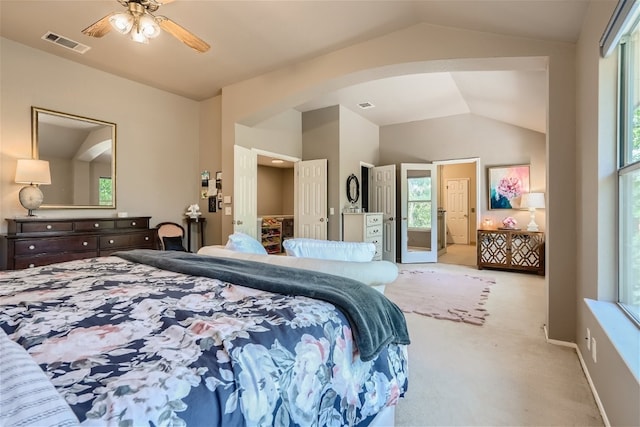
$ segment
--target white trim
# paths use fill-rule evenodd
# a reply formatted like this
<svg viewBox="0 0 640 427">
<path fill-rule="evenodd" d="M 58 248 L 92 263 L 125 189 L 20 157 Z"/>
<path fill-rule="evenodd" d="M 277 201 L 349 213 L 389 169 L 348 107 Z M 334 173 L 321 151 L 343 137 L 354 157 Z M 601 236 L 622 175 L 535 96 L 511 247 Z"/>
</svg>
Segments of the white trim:
<svg viewBox="0 0 640 427">
<path fill-rule="evenodd" d="M 560 346 L 574 348 L 578 356 L 580 364 L 587 380 L 598 409 L 603 420 L 605 427 L 611 427 L 611 425 L 606 414 L 604 407 L 593 382 L 588 369 L 581 352 L 579 346 L 575 343 L 557 340 L 549 339 L 548 334 L 547 325 L 544 325 L 545 339 L 547 343 Z"/>
<path fill-rule="evenodd" d="M 474 163 L 476 168 L 476 205 L 474 206 L 475 210 L 476 218 L 476 229 L 481 228 L 481 220 L 484 214 L 481 210 L 482 190 L 483 186 L 481 166 L 481 159 L 478 157 L 471 157 L 473 158 L 468 158 L 444 160 L 437 160 L 433 161 L 434 164 L 439 165 L 461 164 Z M 469 209 L 473 208 L 470 205 Z"/>
<path fill-rule="evenodd" d="M 363 167 L 370 168 L 368 169 L 375 167 L 375 165 L 362 161 L 360 161 L 360 164 L 361 168 Z"/>
<path fill-rule="evenodd" d="M 280 159 L 288 161 L 295 163 L 302 160 L 299 158 L 295 157 L 277 153 L 271 152 L 264 150 L 255 148 L 251 148 L 251 150 L 259 155 L 261 155 L 278 159 Z"/>
<path fill-rule="evenodd" d="M 639 10 L 638 8 L 639 4 L 637 0 L 620 0 L 617 5 L 603 34 L 599 43 L 601 50 L 601 56 L 606 58 L 617 47 L 620 42 L 621 38 L 631 30 L 631 25 L 635 24 Z"/>
</svg>

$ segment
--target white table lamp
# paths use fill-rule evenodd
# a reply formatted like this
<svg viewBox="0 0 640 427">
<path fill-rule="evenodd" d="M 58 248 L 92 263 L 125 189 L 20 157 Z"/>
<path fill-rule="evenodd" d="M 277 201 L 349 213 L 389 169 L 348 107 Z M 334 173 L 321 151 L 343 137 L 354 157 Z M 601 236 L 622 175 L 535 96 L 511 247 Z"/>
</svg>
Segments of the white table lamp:
<svg viewBox="0 0 640 427">
<path fill-rule="evenodd" d="M 37 185 L 44 184 L 51 184 L 50 170 L 48 161 L 32 159 L 18 159 L 15 178 L 15 182 L 21 184 L 29 184 L 21 189 L 19 193 L 19 199 L 22 206 L 28 210 L 28 216 L 34 216 L 33 211 L 41 206 L 43 199 L 43 194 Z"/>
<path fill-rule="evenodd" d="M 545 202 L 544 193 L 539 193 L 533 192 L 531 193 L 526 193 L 522 195 L 521 203 L 521 207 L 528 208 L 530 215 L 530 222 L 527 226 L 527 231 L 539 231 L 539 228 L 535 221 L 535 209 L 545 209 Z"/>
</svg>

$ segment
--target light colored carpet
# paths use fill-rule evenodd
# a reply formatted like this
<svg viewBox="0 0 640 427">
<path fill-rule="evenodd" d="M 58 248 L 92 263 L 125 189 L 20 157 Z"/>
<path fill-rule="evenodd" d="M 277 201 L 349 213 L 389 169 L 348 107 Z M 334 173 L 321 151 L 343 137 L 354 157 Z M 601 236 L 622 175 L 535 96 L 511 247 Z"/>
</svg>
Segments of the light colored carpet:
<svg viewBox="0 0 640 427">
<path fill-rule="evenodd" d="M 476 269 L 468 266 L 437 264 L 399 265 L 400 269 L 430 268 L 444 273 L 477 275 L 495 279 L 486 307 L 491 314 L 482 327 L 459 322 L 449 322 L 411 313 L 406 314 L 412 343 L 409 347 L 409 387 L 406 397 L 400 400 L 396 413 L 396 426 L 603 426 L 602 420 L 574 349 L 546 343 L 543 327 L 545 320 L 545 279 L 537 275 Z"/>
<path fill-rule="evenodd" d="M 391 284 L 386 286 L 385 295 L 400 307 L 402 311 L 424 315 L 438 319 L 457 321 L 478 325 L 484 324 L 488 312 L 485 307 L 485 303 L 490 291 L 490 285 L 496 282 L 492 279 L 469 274 L 445 272 L 438 272 L 431 268 L 401 270 L 398 279 Z"/>
</svg>

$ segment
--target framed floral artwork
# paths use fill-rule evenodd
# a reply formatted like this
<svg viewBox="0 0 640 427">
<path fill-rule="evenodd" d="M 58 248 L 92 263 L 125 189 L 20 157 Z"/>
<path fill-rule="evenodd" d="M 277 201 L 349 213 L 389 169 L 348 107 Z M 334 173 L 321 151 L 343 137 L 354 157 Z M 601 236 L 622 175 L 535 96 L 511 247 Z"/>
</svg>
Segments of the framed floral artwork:
<svg viewBox="0 0 640 427">
<path fill-rule="evenodd" d="M 488 205 L 489 210 L 504 209 L 520 209 L 521 195 L 529 192 L 530 165 L 513 165 L 511 166 L 488 167 L 489 204 Z"/>
</svg>

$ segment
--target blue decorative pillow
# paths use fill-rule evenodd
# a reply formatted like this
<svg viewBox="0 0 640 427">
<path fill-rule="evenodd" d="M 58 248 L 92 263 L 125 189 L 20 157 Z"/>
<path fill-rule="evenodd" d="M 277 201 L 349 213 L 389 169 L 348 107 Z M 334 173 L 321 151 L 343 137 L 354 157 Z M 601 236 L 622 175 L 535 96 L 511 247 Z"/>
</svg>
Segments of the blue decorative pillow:
<svg viewBox="0 0 640 427">
<path fill-rule="evenodd" d="M 260 254 L 265 254 L 266 256 L 267 252 L 260 242 L 250 236 L 240 232 L 236 232 L 229 236 L 228 241 L 225 248 L 238 252 Z"/>
<path fill-rule="evenodd" d="M 174 237 L 162 237 L 164 248 L 165 250 L 178 251 L 182 251 L 186 252 L 186 250 L 183 245 L 182 239 L 179 235 Z"/>
</svg>

